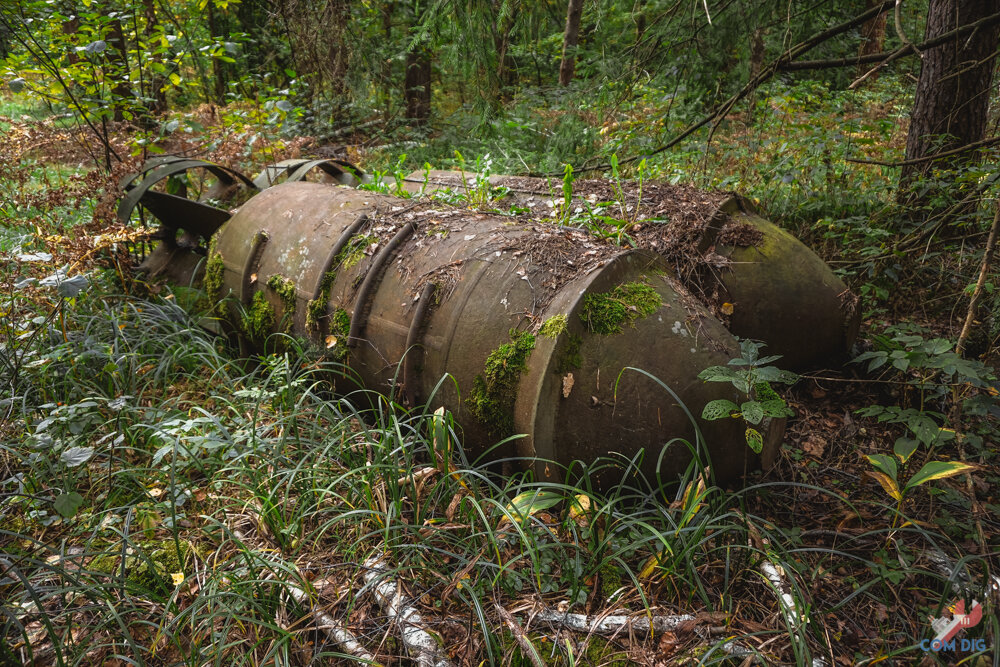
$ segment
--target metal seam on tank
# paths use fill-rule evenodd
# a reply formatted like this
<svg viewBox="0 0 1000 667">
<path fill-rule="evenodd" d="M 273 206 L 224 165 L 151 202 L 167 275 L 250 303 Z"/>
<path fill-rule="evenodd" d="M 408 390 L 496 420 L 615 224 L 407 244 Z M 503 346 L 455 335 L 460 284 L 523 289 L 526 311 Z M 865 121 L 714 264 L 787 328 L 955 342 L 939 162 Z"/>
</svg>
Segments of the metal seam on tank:
<svg viewBox="0 0 1000 667">
<path fill-rule="evenodd" d="M 420 348 L 420 356 L 423 356 L 423 347 L 420 343 L 419 336 L 422 325 L 430 306 L 431 299 L 438 286 L 434 283 L 427 283 L 421 293 L 410 324 L 406 339 L 402 373 L 402 382 L 407 399 L 412 407 L 419 404 L 420 400 L 416 387 L 417 382 L 415 365 L 418 345 Z"/>
<path fill-rule="evenodd" d="M 444 359 L 444 368 L 452 368 L 451 357 L 454 347 L 451 343 L 455 338 L 455 334 L 462 316 L 465 311 L 465 306 L 475 291 L 476 287 L 493 263 L 492 260 L 481 260 L 478 266 L 479 270 L 473 277 L 472 281 L 467 283 L 467 288 L 463 293 L 463 299 L 455 305 L 454 314 L 451 319 L 446 325 L 448 330 L 442 340 L 446 341 L 446 345 L 447 355 Z"/>
<path fill-rule="evenodd" d="M 368 215 L 363 213 L 344 230 L 338 238 L 325 261 L 319 274 L 319 279 L 313 292 L 312 301 L 319 299 L 324 297 L 323 290 L 326 274 L 333 269 L 333 265 L 338 256 L 351 240 L 369 220 Z M 322 336 L 328 333 L 326 322 L 317 322 Z M 329 295 L 326 296 L 329 301 Z"/>
<path fill-rule="evenodd" d="M 250 279 L 253 272 L 258 268 L 263 250 L 269 238 L 267 233 L 262 230 L 255 233 L 253 238 L 250 249 L 240 274 L 240 302 L 246 305 L 251 296 Z"/>
<path fill-rule="evenodd" d="M 367 317 L 365 312 L 370 293 L 374 290 L 387 263 L 395 251 L 415 230 L 415 224 L 407 221 L 396 233 L 383 249 L 378 252 L 374 258 L 357 293 L 351 318 L 351 325 L 347 342 L 348 347 L 355 347 L 365 329 Z"/>
</svg>

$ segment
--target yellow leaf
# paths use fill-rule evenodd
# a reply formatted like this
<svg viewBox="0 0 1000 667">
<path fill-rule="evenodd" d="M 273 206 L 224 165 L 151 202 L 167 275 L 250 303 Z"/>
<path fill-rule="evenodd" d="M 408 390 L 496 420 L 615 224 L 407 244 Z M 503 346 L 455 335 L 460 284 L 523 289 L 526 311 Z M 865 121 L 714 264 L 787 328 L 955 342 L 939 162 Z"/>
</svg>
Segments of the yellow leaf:
<svg viewBox="0 0 1000 667">
<path fill-rule="evenodd" d="M 734 304 L 729 302 L 724 302 L 721 307 L 721 312 L 725 315 L 732 315 L 734 311 Z"/>
<path fill-rule="evenodd" d="M 337 337 L 332 335 L 328 335 L 325 340 L 326 348 L 328 349 L 332 348 L 336 346 L 338 341 Z"/>
<path fill-rule="evenodd" d="M 878 471 L 868 471 L 868 474 L 878 481 L 885 491 L 898 502 L 902 502 L 902 495 L 895 481 L 885 473 Z"/>
<path fill-rule="evenodd" d="M 165 491 L 161 488 L 155 487 L 148 490 L 148 493 L 151 497 L 156 498 L 160 497 Z"/>
<path fill-rule="evenodd" d="M 174 573 L 171 573 L 171 577 L 174 585 L 178 586 L 184 582 L 185 576 L 183 572 L 178 572 Z"/>
</svg>

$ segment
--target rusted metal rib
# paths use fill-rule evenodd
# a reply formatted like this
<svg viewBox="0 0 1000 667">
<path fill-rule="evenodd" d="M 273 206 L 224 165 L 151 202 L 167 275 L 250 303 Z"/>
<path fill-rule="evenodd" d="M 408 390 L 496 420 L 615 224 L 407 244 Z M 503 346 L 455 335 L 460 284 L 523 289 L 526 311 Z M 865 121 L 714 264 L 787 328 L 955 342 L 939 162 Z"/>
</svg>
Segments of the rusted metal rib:
<svg viewBox="0 0 1000 667">
<path fill-rule="evenodd" d="M 416 379 L 417 373 L 417 362 L 423 355 L 422 349 L 418 349 L 420 345 L 420 335 L 424 320 L 431 304 L 432 298 L 437 288 L 435 283 L 427 283 L 421 292 L 412 317 L 405 344 L 406 350 L 402 365 L 402 377 L 403 387 L 407 400 L 411 406 L 419 405 L 421 401 L 417 388 L 419 384 Z"/>
<path fill-rule="evenodd" d="M 251 275 L 256 272 L 263 249 L 268 240 L 268 235 L 262 231 L 258 231 L 253 238 L 250 251 L 247 256 L 241 271 L 240 278 L 240 292 L 239 296 L 240 302 L 248 306 L 253 293 Z"/>
<path fill-rule="evenodd" d="M 393 255 L 395 250 L 415 231 L 415 225 L 411 222 L 404 223 L 389 242 L 376 254 L 358 291 L 351 319 L 351 324 L 347 343 L 348 347 L 355 347 L 360 340 L 365 328 L 367 318 L 366 310 L 370 296 L 380 280 L 382 271 Z"/>
<path fill-rule="evenodd" d="M 366 214 L 361 214 L 340 236 L 333 246 L 324 262 L 314 289 L 312 297 L 313 301 L 326 297 L 323 292 L 326 273 L 332 271 L 337 258 L 350 241 L 363 227 L 370 220 Z M 328 333 L 325 322 L 326 318 L 317 323 L 323 335 Z"/>
</svg>

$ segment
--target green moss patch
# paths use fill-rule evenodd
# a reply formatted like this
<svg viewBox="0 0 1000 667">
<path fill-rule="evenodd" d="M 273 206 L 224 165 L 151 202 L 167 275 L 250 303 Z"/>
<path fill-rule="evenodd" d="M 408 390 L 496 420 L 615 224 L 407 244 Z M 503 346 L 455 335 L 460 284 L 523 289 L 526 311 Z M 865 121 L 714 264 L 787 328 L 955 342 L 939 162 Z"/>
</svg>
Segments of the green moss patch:
<svg viewBox="0 0 1000 667">
<path fill-rule="evenodd" d="M 278 295 L 282 303 L 283 309 L 283 313 L 284 329 L 286 333 L 290 333 L 293 322 L 293 316 L 296 309 L 296 290 L 294 282 L 279 274 L 275 274 L 269 278 L 266 284 L 271 289 Z"/>
<path fill-rule="evenodd" d="M 582 339 L 579 335 L 571 334 L 566 337 L 561 351 L 559 354 L 554 371 L 559 374 L 563 374 L 572 370 L 581 368 L 582 362 L 582 353 L 581 355 Z"/>
<path fill-rule="evenodd" d="M 174 588 L 173 574 L 185 573 L 185 565 L 190 558 L 197 556 L 196 548 L 186 540 L 176 542 L 172 539 L 165 539 L 161 541 L 148 541 L 138 542 L 127 550 L 124 570 L 126 582 L 133 591 L 139 593 L 167 593 Z M 95 557 L 87 566 L 88 570 L 117 577 L 121 571 L 121 557 L 118 553 Z"/>
<path fill-rule="evenodd" d="M 477 375 L 473 382 L 473 387 L 467 405 L 474 416 L 485 425 L 491 434 L 496 437 L 505 437 L 513 433 L 513 410 L 521 373 L 528 368 L 526 363 L 535 345 L 535 336 L 527 332 L 519 332 L 512 329 L 509 333 L 512 342 L 502 344 L 487 356 L 482 375 Z"/>
<path fill-rule="evenodd" d="M 378 237 L 374 235 L 357 235 L 352 238 L 338 255 L 333 265 L 345 269 L 349 269 L 358 264 L 365 255 L 365 250 L 371 245 L 377 241 Z"/>
<path fill-rule="evenodd" d="M 256 343 L 262 343 L 272 331 L 276 318 L 274 310 L 262 291 L 254 292 L 250 308 L 244 314 L 242 321 L 242 327 L 245 335 L 252 341 Z"/>
<path fill-rule="evenodd" d="M 330 297 L 330 292 L 335 281 L 337 274 L 336 270 L 332 270 L 325 273 L 321 282 L 319 290 L 319 297 L 308 302 L 305 323 L 308 328 L 315 329 L 319 327 L 319 322 L 326 313 L 326 307 Z"/>
<path fill-rule="evenodd" d="M 220 254 L 214 250 L 214 242 L 209 251 L 203 282 L 203 289 L 211 300 L 218 300 L 222 297 L 221 293 L 224 283 L 224 263 Z"/>
<path fill-rule="evenodd" d="M 545 321 L 539 330 L 539 335 L 549 338 L 555 338 L 567 330 L 568 319 L 566 315 L 560 314 L 549 318 Z"/>
<path fill-rule="evenodd" d="M 635 320 L 651 315 L 659 309 L 662 304 L 660 296 L 652 286 L 645 282 L 631 282 L 621 284 L 609 292 L 589 294 L 585 296 L 580 316 L 582 320 L 591 332 L 603 335 L 621 334 L 625 326 L 633 324 Z"/>
</svg>

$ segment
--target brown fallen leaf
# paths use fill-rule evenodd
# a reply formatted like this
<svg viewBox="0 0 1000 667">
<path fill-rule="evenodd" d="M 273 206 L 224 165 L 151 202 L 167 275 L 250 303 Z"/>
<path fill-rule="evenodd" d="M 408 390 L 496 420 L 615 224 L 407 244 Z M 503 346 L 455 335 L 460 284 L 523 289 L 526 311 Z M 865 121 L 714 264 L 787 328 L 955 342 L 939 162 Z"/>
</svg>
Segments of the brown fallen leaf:
<svg viewBox="0 0 1000 667">
<path fill-rule="evenodd" d="M 564 398 L 568 398 L 571 392 L 575 382 L 574 375 L 570 372 L 563 377 L 562 382 L 562 394 Z"/>
</svg>

